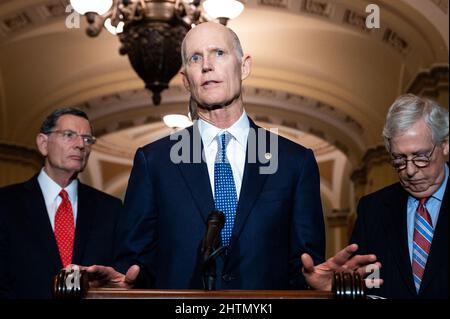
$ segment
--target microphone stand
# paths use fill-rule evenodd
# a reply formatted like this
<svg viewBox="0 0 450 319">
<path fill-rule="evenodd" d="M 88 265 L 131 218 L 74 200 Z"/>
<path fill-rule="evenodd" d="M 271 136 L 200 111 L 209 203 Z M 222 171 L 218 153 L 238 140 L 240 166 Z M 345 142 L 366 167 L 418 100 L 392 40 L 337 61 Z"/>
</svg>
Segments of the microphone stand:
<svg viewBox="0 0 450 319">
<path fill-rule="evenodd" d="M 220 247 L 220 234 L 223 227 L 225 223 L 225 217 L 223 213 L 219 211 L 215 210 L 209 214 L 207 222 L 207 226 L 205 235 L 202 246 L 202 255 L 203 259 L 202 268 L 202 278 L 203 288 L 210 291 L 215 290 L 216 276 L 216 258 L 224 251 L 225 247 Z"/>
<path fill-rule="evenodd" d="M 205 258 L 203 262 L 203 285 L 204 289 L 210 291 L 215 290 L 216 274 L 216 258 L 224 251 L 226 247 L 220 247 L 216 249 L 208 256 L 204 256 Z"/>
</svg>

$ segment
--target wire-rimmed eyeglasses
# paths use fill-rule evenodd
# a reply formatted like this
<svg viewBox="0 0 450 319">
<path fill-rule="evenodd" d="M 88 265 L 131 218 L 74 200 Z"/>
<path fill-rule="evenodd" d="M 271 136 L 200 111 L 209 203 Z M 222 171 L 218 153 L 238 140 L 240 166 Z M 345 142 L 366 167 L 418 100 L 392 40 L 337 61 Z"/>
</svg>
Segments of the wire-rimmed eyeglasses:
<svg viewBox="0 0 450 319">
<path fill-rule="evenodd" d="M 79 134 L 71 130 L 52 130 L 54 131 L 49 131 L 44 134 L 48 134 L 55 133 L 60 134 L 65 142 L 73 142 L 79 137 L 81 137 L 84 143 L 89 146 L 93 145 L 96 141 L 96 139 L 94 136 L 86 134 Z"/>
</svg>

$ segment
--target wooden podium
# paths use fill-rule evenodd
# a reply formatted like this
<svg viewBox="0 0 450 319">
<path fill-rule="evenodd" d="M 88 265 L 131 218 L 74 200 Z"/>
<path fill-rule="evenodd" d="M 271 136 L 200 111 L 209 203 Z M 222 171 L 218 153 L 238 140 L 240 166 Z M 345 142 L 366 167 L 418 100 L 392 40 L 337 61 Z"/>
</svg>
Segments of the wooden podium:
<svg viewBox="0 0 450 319">
<path fill-rule="evenodd" d="M 298 290 L 216 290 L 212 291 L 202 290 L 173 290 L 139 289 L 101 288 L 90 289 L 87 276 L 82 270 L 79 278 L 79 282 L 67 285 L 70 274 L 63 269 L 54 279 L 53 286 L 53 296 L 57 299 L 166 299 L 365 299 L 365 286 L 364 281 L 358 273 L 335 273 L 333 278 L 332 287 L 332 291 Z"/>
</svg>

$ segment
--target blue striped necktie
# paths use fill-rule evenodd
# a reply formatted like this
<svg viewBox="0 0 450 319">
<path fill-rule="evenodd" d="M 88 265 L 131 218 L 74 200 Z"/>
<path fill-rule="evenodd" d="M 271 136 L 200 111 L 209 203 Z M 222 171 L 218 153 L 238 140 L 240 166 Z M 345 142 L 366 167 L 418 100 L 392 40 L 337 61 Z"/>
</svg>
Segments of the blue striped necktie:
<svg viewBox="0 0 450 319">
<path fill-rule="evenodd" d="M 431 244 L 433 237 L 433 228 L 431 218 L 429 213 L 425 206 L 426 199 L 428 198 L 424 198 L 419 201 L 419 204 L 415 216 L 415 222 L 413 240 L 413 249 L 412 268 L 415 286 L 418 293 L 420 288 L 425 268 L 430 250 Z"/>
<path fill-rule="evenodd" d="M 226 149 L 229 142 L 232 137 L 227 131 L 222 134 L 217 136 L 218 144 L 218 149 L 215 161 L 214 171 L 215 199 L 215 208 L 218 210 L 223 212 L 225 216 L 225 225 L 221 232 L 222 242 L 222 246 L 228 246 L 231 238 L 237 207 L 237 195 L 232 169 L 226 154 Z"/>
</svg>

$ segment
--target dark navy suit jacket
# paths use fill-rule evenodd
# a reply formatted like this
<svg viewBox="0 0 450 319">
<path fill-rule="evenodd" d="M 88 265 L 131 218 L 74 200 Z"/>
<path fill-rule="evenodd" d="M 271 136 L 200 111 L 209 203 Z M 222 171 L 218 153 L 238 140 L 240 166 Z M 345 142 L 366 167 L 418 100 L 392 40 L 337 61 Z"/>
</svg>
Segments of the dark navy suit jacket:
<svg viewBox="0 0 450 319">
<path fill-rule="evenodd" d="M 379 288 L 372 289 L 367 293 L 395 299 L 414 298 L 448 298 L 449 286 L 449 207 L 448 199 L 449 193 L 449 182 L 447 184 L 437 223 L 434 229 L 434 235 L 421 286 L 418 295 L 414 285 L 407 238 L 407 204 L 408 194 L 401 186 L 399 182 L 362 198 L 358 206 L 358 216 L 350 243 L 357 243 L 359 247 L 358 254 L 375 253 L 382 266 L 380 274 L 385 283 Z"/>
<path fill-rule="evenodd" d="M 278 157 L 268 146 L 270 141 L 268 131 L 264 131 L 267 150 L 272 152 L 272 160 L 278 160 L 278 170 L 273 174 L 260 174 L 260 167 L 270 165 L 261 161 L 252 161 L 249 152 L 256 144 L 248 145 L 242 184 L 233 232 L 229 247 L 222 257 L 223 267 L 217 279 L 217 286 L 223 289 L 285 289 L 306 287 L 301 271 L 300 255 L 304 252 L 311 254 L 316 263 L 324 260 L 324 225 L 320 194 L 320 188 L 318 168 L 312 151 L 278 136 Z M 133 263 L 142 266 L 137 287 L 186 289 L 202 287 L 201 274 L 200 250 L 206 227 L 207 216 L 215 207 L 206 163 L 173 163 L 170 157 L 171 151 L 193 158 L 193 142 L 202 147 L 201 142 L 193 137 L 194 131 L 199 138 L 198 128 L 194 126 L 182 131 L 185 136 L 183 140 L 190 147 L 179 149 L 179 141 L 166 137 L 137 150 L 127 190 L 121 223 L 122 229 L 120 238 L 121 248 L 117 257 L 117 268 L 124 273 Z M 259 128 L 250 120 L 251 130 Z M 262 138 L 257 135 L 256 142 Z"/>
<path fill-rule="evenodd" d="M 54 234 L 49 219 L 41 189 L 36 176 L 26 182 L 0 188 L 0 297 L 7 298 L 52 298 L 51 287 L 53 277 L 63 268 L 60 258 Z M 94 264 L 111 265 L 113 260 L 114 252 L 114 232 L 122 204 L 120 200 L 79 182 L 78 187 L 78 206 L 73 258 L 72 263 L 80 265 L 90 265 Z"/>
</svg>

